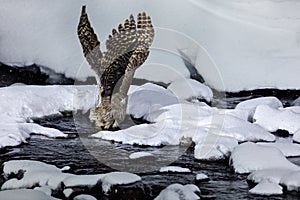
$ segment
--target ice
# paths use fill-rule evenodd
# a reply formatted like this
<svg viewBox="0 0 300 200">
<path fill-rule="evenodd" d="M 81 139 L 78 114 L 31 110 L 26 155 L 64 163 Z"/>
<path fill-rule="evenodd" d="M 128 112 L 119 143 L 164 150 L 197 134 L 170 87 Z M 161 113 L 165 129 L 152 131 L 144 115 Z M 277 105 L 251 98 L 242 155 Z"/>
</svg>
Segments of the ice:
<svg viewBox="0 0 300 200">
<path fill-rule="evenodd" d="M 163 167 L 158 171 L 163 172 L 169 172 L 184 173 L 190 173 L 191 171 L 190 169 L 186 168 L 184 168 L 176 166 L 166 166 L 168 167 Z"/>
<path fill-rule="evenodd" d="M 268 147 L 256 144 L 251 142 L 247 142 L 240 145 L 235 148 L 232 153 L 230 158 L 230 162 L 234 169 L 238 173 L 249 173 L 258 170 L 273 168 L 278 168 L 296 170 L 300 170 L 300 168 L 296 165 L 287 160 L 280 150 L 276 148 L 272 147 Z"/>
<path fill-rule="evenodd" d="M 129 155 L 130 160 L 131 159 L 135 159 L 146 158 L 153 157 L 155 156 L 151 153 L 147 152 L 136 152 Z"/>
<path fill-rule="evenodd" d="M 257 144 L 270 147 L 274 147 L 278 149 L 287 157 L 293 157 L 300 156 L 300 146 L 299 144 L 295 144 L 286 142 L 276 142 L 274 143 L 257 143 Z"/>
<path fill-rule="evenodd" d="M 156 200 L 197 200 L 201 198 L 196 194 L 195 194 L 196 192 L 200 193 L 200 192 L 199 188 L 195 185 L 189 184 L 191 185 L 172 184 L 162 191 L 161 192 L 155 199 Z"/>
<path fill-rule="evenodd" d="M 79 195 L 73 198 L 75 199 L 72 200 L 98 200 L 96 198 L 90 195 L 86 195 L 82 194 L 80 195 Z"/>
<path fill-rule="evenodd" d="M 255 123 L 266 129 L 267 131 L 274 132 L 280 129 L 284 130 L 289 131 L 290 134 L 294 134 L 296 131 L 300 129 L 300 114 L 292 111 L 288 109 L 276 109 L 266 105 L 261 105 L 257 107 L 257 108 L 254 115 L 254 119 Z"/>
<path fill-rule="evenodd" d="M 211 89 L 205 85 L 195 80 L 191 79 L 178 79 L 180 80 L 176 80 L 169 85 L 167 89 L 171 91 L 180 99 L 189 99 L 194 98 L 203 99 L 207 101 L 207 102 L 211 102 L 213 97 L 213 93 Z"/>
<path fill-rule="evenodd" d="M 88 68 L 84 60 L 79 42 L 76 33 L 76 29 L 82 4 L 86 4 L 94 28 L 103 44 L 110 31 L 132 13 L 135 15 L 142 10 L 147 11 L 152 18 L 155 27 L 163 27 L 166 31 L 181 32 L 195 42 L 193 47 L 185 40 L 181 38 L 173 39 L 168 33 L 166 36 L 157 32 L 148 63 L 153 65 L 146 65 L 141 67 L 149 70 L 136 76 L 154 79 L 161 75 L 161 65 L 168 65 L 171 71 L 175 68 L 184 74 L 180 76 L 187 76 L 187 70 L 177 66 L 173 66 L 177 61 L 165 63 L 159 60 L 171 60 L 162 56 L 156 56 L 153 52 L 158 51 L 159 55 L 166 49 L 162 41 L 166 40 L 175 47 L 169 48 L 170 54 L 178 54 L 176 49 L 186 50 L 187 55 L 207 82 L 215 88 L 220 89 L 224 88 L 229 91 L 238 91 L 246 89 L 274 87 L 284 89 L 294 89 L 300 86 L 297 74 L 300 58 L 299 52 L 298 35 L 299 14 L 300 2 L 291 0 L 281 1 L 264 1 L 256 0 L 252 1 L 232 0 L 224 2 L 219 0 L 209 1 L 211 0 L 197 1 L 193 0 L 185 1 L 176 0 L 172 1 L 173 12 L 164 12 L 170 8 L 169 1 L 158 1 L 134 0 L 129 2 L 104 0 L 103 2 L 94 1 L 88 2 L 81 0 L 77 1 L 67 0 L 63 2 L 56 0 L 47 3 L 36 0 L 30 0 L 21 3 L 13 1 L 4 0 L 0 10 L 1 16 L 6 19 L 1 22 L 0 31 L 1 37 L 0 60 L 6 63 L 22 65 L 34 63 L 54 69 L 58 72 L 64 72 L 69 77 L 78 77 L 82 79 L 93 73 L 87 70 L 79 70 L 79 68 Z M 207 52 L 214 61 L 216 69 L 208 61 Z M 224 82 L 214 81 L 219 73 Z M 161 79 L 167 80 L 171 73 Z M 178 13 L 187 13 L 179 18 Z M 155 63 L 162 63 L 154 68 Z M 196 44 L 202 45 L 203 49 Z"/>
<path fill-rule="evenodd" d="M 20 189 L 16 190 L 12 190 L 4 191 L 0 191 L 0 199 L 8 199 L 9 196 L 9 200 L 29 200 L 27 199 L 34 200 L 58 200 L 58 199 L 47 195 L 44 193 L 40 191 L 35 190 L 23 189 Z"/>
<path fill-rule="evenodd" d="M 261 98 L 257 98 L 244 101 L 240 102 L 236 107 L 237 110 L 242 110 L 247 112 L 248 114 L 248 120 L 251 121 L 253 120 L 253 116 L 258 105 L 268 105 L 273 108 L 283 108 L 283 106 L 280 100 L 275 97 L 259 97 Z"/>
<path fill-rule="evenodd" d="M 276 195 L 283 194 L 282 187 L 277 184 L 273 182 L 267 181 L 269 180 L 265 180 L 261 182 L 249 191 L 251 193 L 256 194 L 269 196 L 272 195 Z"/>
</svg>

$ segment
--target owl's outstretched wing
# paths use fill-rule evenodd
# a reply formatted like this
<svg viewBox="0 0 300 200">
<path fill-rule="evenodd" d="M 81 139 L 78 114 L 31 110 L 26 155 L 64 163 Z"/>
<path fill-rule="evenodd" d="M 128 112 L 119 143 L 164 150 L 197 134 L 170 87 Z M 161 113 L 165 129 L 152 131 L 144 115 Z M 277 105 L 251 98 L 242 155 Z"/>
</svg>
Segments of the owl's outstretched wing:
<svg viewBox="0 0 300 200">
<path fill-rule="evenodd" d="M 101 60 L 103 57 L 103 55 L 100 49 L 100 43 L 89 21 L 88 16 L 86 12 L 86 6 L 82 6 L 82 10 L 80 20 L 77 28 L 77 32 L 81 46 L 82 44 L 83 53 L 86 59 L 90 65 L 93 70 L 95 71 L 98 76 L 101 75 Z"/>
</svg>

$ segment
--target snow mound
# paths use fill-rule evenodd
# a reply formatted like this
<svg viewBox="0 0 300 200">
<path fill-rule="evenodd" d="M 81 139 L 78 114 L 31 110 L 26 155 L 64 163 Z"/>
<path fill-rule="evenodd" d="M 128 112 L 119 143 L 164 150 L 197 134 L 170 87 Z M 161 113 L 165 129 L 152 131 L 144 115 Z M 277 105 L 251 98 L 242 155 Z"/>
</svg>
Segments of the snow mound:
<svg viewBox="0 0 300 200">
<path fill-rule="evenodd" d="M 131 159 L 138 159 L 148 157 L 153 157 L 155 156 L 151 153 L 147 152 L 136 152 L 129 155 L 130 160 Z"/>
<path fill-rule="evenodd" d="M 205 174 L 197 174 L 196 176 L 196 180 L 199 181 L 204 181 L 209 180 L 209 177 Z"/>
<path fill-rule="evenodd" d="M 81 195 L 75 196 L 73 200 L 98 200 L 96 198 L 90 195 L 86 195 L 82 194 Z"/>
<path fill-rule="evenodd" d="M 293 140 L 298 143 L 300 143 L 300 128 L 298 131 L 297 130 L 293 136 Z"/>
<path fill-rule="evenodd" d="M 258 184 L 248 192 L 251 192 L 249 193 L 256 194 L 269 196 L 272 195 L 276 195 L 283 194 L 282 187 L 277 184 L 276 183 L 265 180 Z"/>
<path fill-rule="evenodd" d="M 199 188 L 195 185 L 189 184 L 190 185 L 172 184 L 162 191 L 160 193 L 155 199 L 156 200 L 197 200 L 201 198 L 196 194 L 194 193 L 200 193 L 200 192 Z"/>
<path fill-rule="evenodd" d="M 162 167 L 159 171 L 163 173 L 164 172 L 169 172 L 184 173 L 190 173 L 191 171 L 190 169 L 186 168 L 184 168 L 176 166 L 168 166 L 166 167 Z"/>
<path fill-rule="evenodd" d="M 291 104 L 294 106 L 300 106 L 300 97 L 299 97 Z"/>
<path fill-rule="evenodd" d="M 31 120 L 31 118 L 37 118 L 50 115 L 58 114 L 62 111 L 71 110 L 69 111 L 81 110 L 86 111 L 94 105 L 96 101 L 95 96 L 96 90 L 96 86 L 20 86 L 0 88 L 0 117 L 2 120 L 0 123 L 0 148 L 8 146 L 15 146 L 20 144 L 30 137 L 30 134 L 39 134 L 54 138 L 61 137 L 67 137 L 67 135 L 58 130 L 51 128 L 46 128 L 33 123 L 25 123 Z"/>
<path fill-rule="evenodd" d="M 24 189 L 20 189 L 16 190 L 12 190 L 4 191 L 0 191 L 0 199 L 8 199 L 9 196 L 9 200 L 28 200 L 28 199 L 33 200 L 59 200 L 56 198 L 54 198 L 45 194 L 45 193 L 35 190 Z"/>
<path fill-rule="evenodd" d="M 290 134 L 294 134 L 296 131 L 300 129 L 300 114 L 292 111 L 288 109 L 276 109 L 269 106 L 263 105 L 259 105 L 261 106 L 258 106 L 255 112 L 254 117 L 255 124 L 257 124 L 269 131 L 274 132 L 280 129 L 284 130 L 289 131 Z"/>
<path fill-rule="evenodd" d="M 248 114 L 248 120 L 251 121 L 253 120 L 253 116 L 258 105 L 267 105 L 273 108 L 283 108 L 283 106 L 281 102 L 278 98 L 274 97 L 259 97 L 261 98 L 257 98 L 244 101 L 239 103 L 236 107 L 237 110 L 243 110 L 247 112 Z"/>
<path fill-rule="evenodd" d="M 211 89 L 205 85 L 195 80 L 191 79 L 180 79 L 173 82 L 169 85 L 167 89 L 171 91 L 180 99 L 193 99 L 191 98 L 203 99 L 207 102 L 211 102 L 213 97 L 213 93 Z"/>
<path fill-rule="evenodd" d="M 295 171 L 293 168 L 293 170 L 284 168 L 267 168 L 269 169 L 258 170 L 251 173 L 247 178 L 250 181 L 254 183 L 259 183 L 265 180 L 279 184 L 281 179 L 287 175 Z"/>
<path fill-rule="evenodd" d="M 299 144 L 295 144 L 286 142 L 276 142 L 274 143 L 257 143 L 257 144 L 270 147 L 274 147 L 278 149 L 287 157 L 293 157 L 300 156 L 300 146 Z"/>
<path fill-rule="evenodd" d="M 229 137 L 220 136 L 213 134 L 205 133 L 207 134 L 199 134 L 195 136 L 194 136 L 193 140 L 196 144 L 194 152 L 194 157 L 199 160 L 219 160 L 224 159 L 229 157 L 233 149 L 238 145 L 238 141 L 236 139 Z"/>
<path fill-rule="evenodd" d="M 273 168 L 278 168 L 295 170 L 299 170 L 300 168 L 296 165 L 287 160 L 280 150 L 276 148 L 272 147 L 268 147 L 249 142 L 240 145 L 235 148 L 232 153 L 230 159 L 230 164 L 234 167 L 235 172 L 240 173 L 249 173 L 258 170 Z"/>
</svg>

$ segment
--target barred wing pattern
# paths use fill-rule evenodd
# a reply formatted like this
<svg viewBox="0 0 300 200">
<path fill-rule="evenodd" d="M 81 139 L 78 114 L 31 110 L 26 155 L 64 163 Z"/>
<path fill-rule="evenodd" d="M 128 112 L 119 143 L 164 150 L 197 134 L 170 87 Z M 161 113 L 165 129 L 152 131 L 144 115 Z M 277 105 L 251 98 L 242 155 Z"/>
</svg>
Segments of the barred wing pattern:
<svg viewBox="0 0 300 200">
<path fill-rule="evenodd" d="M 132 14 L 123 24 L 118 25 L 118 30 L 113 29 L 106 42 L 106 52 L 101 53 L 100 44 L 89 21 L 86 11 L 86 7 L 83 6 L 78 28 L 78 35 L 83 51 L 84 55 L 91 67 L 96 73 L 98 77 L 99 92 L 101 96 L 101 100 L 96 108 L 92 110 L 93 118 L 97 125 L 106 128 L 117 127 L 124 118 L 127 104 L 127 92 L 132 81 L 135 70 L 145 62 L 149 54 L 149 48 L 152 43 L 154 36 L 154 31 L 150 17 L 143 13 L 138 14 L 137 26 Z M 118 82 L 120 83 L 119 87 L 115 88 Z"/>
</svg>

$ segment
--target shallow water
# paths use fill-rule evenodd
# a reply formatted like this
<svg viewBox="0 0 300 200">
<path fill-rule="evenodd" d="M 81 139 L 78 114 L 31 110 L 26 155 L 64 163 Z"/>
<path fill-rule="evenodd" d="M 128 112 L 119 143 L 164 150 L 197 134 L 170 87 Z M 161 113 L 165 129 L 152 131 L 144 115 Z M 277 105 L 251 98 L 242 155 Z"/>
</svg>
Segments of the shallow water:
<svg viewBox="0 0 300 200">
<path fill-rule="evenodd" d="M 252 195 L 248 193 L 249 187 L 246 181 L 247 175 L 236 175 L 228 165 L 228 161 L 217 162 L 200 162 L 195 160 L 193 154 L 193 147 L 185 145 L 184 147 L 175 146 L 159 148 L 149 147 L 141 147 L 125 145 L 90 138 L 87 135 L 98 130 L 93 129 L 89 121 L 82 118 L 76 118 L 76 127 L 73 117 L 67 117 L 56 116 L 43 119 L 34 120 L 38 123 L 44 126 L 53 127 L 63 131 L 71 136 L 67 139 L 51 139 L 39 136 L 32 137 L 27 143 L 15 148 L 10 148 L 6 151 L 1 153 L 1 159 L 0 164 L 8 160 L 22 160 L 26 159 L 31 160 L 37 160 L 60 167 L 69 166 L 71 167 L 70 173 L 81 174 L 87 174 L 104 173 L 121 169 L 129 169 L 126 171 L 138 171 L 143 173 L 138 173 L 142 178 L 142 184 L 133 187 L 129 196 L 119 197 L 115 199 L 128 199 L 143 196 L 143 199 L 152 199 L 158 195 L 160 191 L 172 183 L 191 184 L 196 184 L 201 190 L 203 199 L 263 199 L 264 197 L 256 195 Z M 177 166 L 189 168 L 193 173 L 159 173 L 157 163 L 161 164 L 165 163 Z M 138 161 L 134 161 L 127 159 L 129 154 L 137 151 L 148 151 L 156 155 L 157 159 L 145 159 Z M 203 173 L 209 176 L 210 181 L 200 183 L 195 181 L 196 174 Z M 299 199 L 299 196 L 287 194 L 276 196 L 268 197 L 268 199 Z M 224 99 L 225 104 L 233 106 L 242 100 L 252 98 L 250 97 L 230 97 L 231 104 L 226 103 Z M 291 161 L 299 165 L 300 158 L 292 158 Z M 77 132 L 81 133 L 79 138 Z M 131 186 L 124 186 L 125 189 Z M 115 197 L 109 197 L 111 200 Z M 174 162 L 169 163 L 170 160 Z"/>
</svg>

